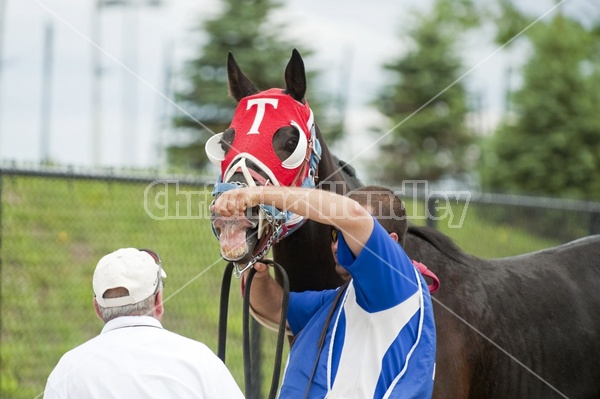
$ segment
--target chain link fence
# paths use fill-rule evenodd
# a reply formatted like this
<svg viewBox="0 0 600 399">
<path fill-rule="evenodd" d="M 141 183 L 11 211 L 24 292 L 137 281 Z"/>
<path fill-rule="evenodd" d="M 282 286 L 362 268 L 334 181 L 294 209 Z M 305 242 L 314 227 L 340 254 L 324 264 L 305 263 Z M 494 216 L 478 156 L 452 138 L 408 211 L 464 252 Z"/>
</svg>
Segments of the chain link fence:
<svg viewBox="0 0 600 399">
<path fill-rule="evenodd" d="M 211 188 L 204 180 L 186 176 L 157 177 L 148 175 L 115 173 L 88 174 L 66 169 L 32 170 L 3 169 L 1 176 L 1 306 L 0 310 L 1 368 L 1 398 L 41 398 L 47 377 L 63 353 L 97 335 L 104 324 L 95 316 L 92 304 L 92 274 L 98 260 L 106 254 L 122 247 L 151 248 L 160 254 L 166 271 L 164 326 L 170 330 L 205 343 L 216 352 L 220 290 L 225 263 L 220 256 L 218 242 L 213 235 L 207 215 Z M 233 278 L 230 299 L 226 363 L 243 390 L 243 376 L 241 299 L 238 281 Z M 263 346 L 268 358 L 272 357 L 275 336 L 264 334 Z"/>
<path fill-rule="evenodd" d="M 220 258 L 218 241 L 213 237 L 208 217 L 211 183 L 195 177 L 128 174 L 110 172 L 88 173 L 59 168 L 39 170 L 3 168 L 0 175 L 0 215 L 1 231 L 0 282 L 1 398 L 41 398 L 47 377 L 63 353 L 97 335 L 102 327 L 92 308 L 92 274 L 98 259 L 120 247 L 150 248 L 160 253 L 167 274 L 164 326 L 175 332 L 203 342 L 216 352 L 220 289 L 225 262 Z M 518 205 L 472 198 L 470 203 L 463 200 L 444 202 L 454 210 L 454 216 L 466 215 L 459 228 L 441 220 L 437 221 L 439 228 L 458 242 L 467 252 L 480 251 L 479 256 L 513 255 L 553 245 L 597 231 L 600 205 L 592 203 L 586 210 L 564 210 L 557 206 L 542 208 L 523 203 Z M 227 354 L 227 364 L 243 390 L 243 377 L 241 301 L 238 282 L 234 279 L 231 286 Z M 260 344 L 263 360 L 262 392 L 268 392 L 276 334 L 266 331 Z M 443 205 L 440 199 L 432 204 L 417 196 L 413 202 L 425 204 L 408 210 L 417 222 L 439 216 Z M 499 232 L 506 231 L 507 241 L 494 252 L 490 252 L 491 242 L 485 242 L 482 238 Z M 537 238 L 535 242 L 523 244 L 522 230 Z M 476 230 L 477 219 L 483 228 L 496 230 Z"/>
</svg>

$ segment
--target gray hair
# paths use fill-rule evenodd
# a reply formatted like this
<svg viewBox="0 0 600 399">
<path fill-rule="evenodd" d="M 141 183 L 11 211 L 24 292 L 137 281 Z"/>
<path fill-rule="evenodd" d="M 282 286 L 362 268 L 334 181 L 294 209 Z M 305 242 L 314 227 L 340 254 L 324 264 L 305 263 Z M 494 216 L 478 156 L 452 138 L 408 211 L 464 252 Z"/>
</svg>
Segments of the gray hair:
<svg viewBox="0 0 600 399">
<path fill-rule="evenodd" d="M 153 295 L 148 298 L 137 303 L 116 307 L 103 307 L 98 305 L 99 312 L 102 319 L 105 323 L 115 318 L 125 316 L 135 316 L 152 315 L 155 305 L 155 295 Z"/>
<path fill-rule="evenodd" d="M 98 304 L 98 308 L 101 318 L 105 323 L 118 317 L 127 316 L 139 316 L 152 315 L 154 311 L 156 294 L 154 294 L 149 297 L 139 302 L 122 306 L 114 307 L 103 307 Z M 159 291 L 162 291 L 162 283 L 159 289 Z"/>
</svg>

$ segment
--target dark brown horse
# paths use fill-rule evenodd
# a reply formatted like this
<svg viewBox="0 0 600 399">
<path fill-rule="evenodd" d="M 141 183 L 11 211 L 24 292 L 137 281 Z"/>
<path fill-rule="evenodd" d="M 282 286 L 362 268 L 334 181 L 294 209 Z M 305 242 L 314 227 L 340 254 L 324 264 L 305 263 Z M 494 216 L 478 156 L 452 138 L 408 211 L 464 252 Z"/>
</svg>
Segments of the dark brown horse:
<svg viewBox="0 0 600 399">
<path fill-rule="evenodd" d="M 600 288 L 600 236 L 591 237 L 558 247 L 520 256 L 495 260 L 484 260 L 466 254 L 456 247 L 449 238 L 434 230 L 412 226 L 407 233 L 405 248 L 411 258 L 426 264 L 441 280 L 441 289 L 433 295 L 438 345 L 434 399 L 529 398 L 600 398 Z M 317 290 L 336 287 L 342 282 L 335 271 L 330 249 L 329 229 L 322 225 L 309 221 L 274 245 L 274 259 L 288 271 L 291 291 Z M 342 194 L 361 185 L 351 168 L 338 160 L 330 153 L 316 124 L 315 135 L 322 149 L 317 170 L 316 188 L 332 190 Z M 277 90 L 289 96 L 301 106 L 305 104 L 306 81 L 303 62 L 295 49 L 285 71 L 286 88 Z M 281 163 L 295 156 L 302 130 L 284 122 L 269 142 Z M 261 166 L 271 161 L 258 155 L 244 160 L 248 170 L 230 170 L 224 181 L 245 184 L 268 184 L 271 177 Z M 243 73 L 230 53 L 227 64 L 230 93 L 238 102 L 261 93 Z M 247 133 L 230 128 L 218 140 L 221 156 L 207 148 L 208 155 L 220 163 L 236 146 L 236 137 Z M 237 226 L 244 232 L 245 254 L 237 259 L 241 264 L 251 259 L 261 241 L 257 236 L 257 225 Z"/>
<path fill-rule="evenodd" d="M 523 255 L 493 260 L 481 259 L 464 253 L 447 237 L 435 230 L 422 227 L 410 227 L 404 247 L 409 256 L 426 264 L 441 280 L 441 288 L 433 295 L 438 345 L 434 398 L 484 398 L 489 399 L 544 398 L 566 398 L 573 399 L 600 398 L 600 258 L 600 236 L 592 236 L 553 248 Z"/>
<path fill-rule="evenodd" d="M 307 220 L 303 225 L 273 246 L 274 259 L 284 267 L 288 273 L 291 291 L 301 291 L 309 289 L 319 290 L 339 286 L 342 282 L 340 276 L 336 273 L 329 240 L 322 238 L 329 237 L 329 227 Z M 331 154 L 316 123 L 314 123 L 314 135 L 320 146 L 320 155 L 314 181 L 316 188 L 334 191 L 341 194 L 358 187 L 362 184 L 355 174 L 353 168 Z M 306 80 L 303 60 L 295 49 L 285 71 L 285 80 L 286 88 L 276 90 L 292 98 L 299 107 L 308 106 L 305 97 L 306 89 Z M 232 54 L 228 55 L 227 66 L 230 95 L 239 102 L 243 99 L 260 93 L 253 83 L 241 71 Z M 279 127 L 269 140 L 278 159 L 283 162 L 291 156 L 298 145 L 300 132 L 289 124 Z M 266 165 L 270 162 L 260 158 L 267 152 L 260 150 L 258 154 L 250 155 L 245 160 L 249 169 L 258 174 L 253 176 L 253 182 L 241 171 L 231 170 L 231 176 L 223 176 L 223 181 L 227 183 L 235 182 L 243 184 L 262 184 L 261 179 L 269 180 L 270 176 L 263 169 L 256 165 L 257 159 Z M 207 144 L 207 152 L 211 160 L 217 158 L 217 164 L 237 147 L 242 135 L 247 136 L 246 132 L 229 128 L 219 138 L 215 137 L 213 141 L 218 140 L 219 148 L 210 149 L 211 143 Z M 247 262 L 260 244 L 256 228 L 245 229 L 246 253 L 241 259 L 227 259 L 241 263 Z M 271 110 L 267 109 L 264 118 L 268 117 Z M 223 153 L 215 155 L 219 150 Z M 240 155 L 234 161 L 239 161 Z"/>
</svg>

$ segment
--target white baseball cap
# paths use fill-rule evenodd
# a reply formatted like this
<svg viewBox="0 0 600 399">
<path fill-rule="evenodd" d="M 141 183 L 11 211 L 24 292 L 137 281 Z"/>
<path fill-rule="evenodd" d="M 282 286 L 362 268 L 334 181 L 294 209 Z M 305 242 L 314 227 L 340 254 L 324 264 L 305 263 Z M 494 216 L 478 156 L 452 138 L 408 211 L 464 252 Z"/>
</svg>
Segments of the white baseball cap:
<svg viewBox="0 0 600 399">
<path fill-rule="evenodd" d="M 93 289 L 97 303 L 103 307 L 117 307 L 137 303 L 156 293 L 160 284 L 160 278 L 168 277 L 162 268 L 160 258 L 154 252 L 147 250 L 141 250 L 134 248 L 122 248 L 101 258 L 96 267 L 93 277 Z M 118 287 L 127 288 L 129 296 L 114 298 L 102 298 L 107 290 Z"/>
</svg>

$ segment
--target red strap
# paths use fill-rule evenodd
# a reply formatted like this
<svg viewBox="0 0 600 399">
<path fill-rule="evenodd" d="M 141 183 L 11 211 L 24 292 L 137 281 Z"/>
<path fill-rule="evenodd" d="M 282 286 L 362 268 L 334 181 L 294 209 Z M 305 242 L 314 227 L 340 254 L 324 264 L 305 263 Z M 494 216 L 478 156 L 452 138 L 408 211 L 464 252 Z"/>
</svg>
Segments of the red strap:
<svg viewBox="0 0 600 399">
<path fill-rule="evenodd" d="M 440 283 L 438 277 L 430 270 L 423 264 L 414 260 L 412 260 L 413 265 L 417 268 L 422 275 L 431 279 L 432 279 L 432 283 L 428 286 L 430 293 L 434 293 L 435 292 L 439 289 L 440 285 Z"/>
</svg>

